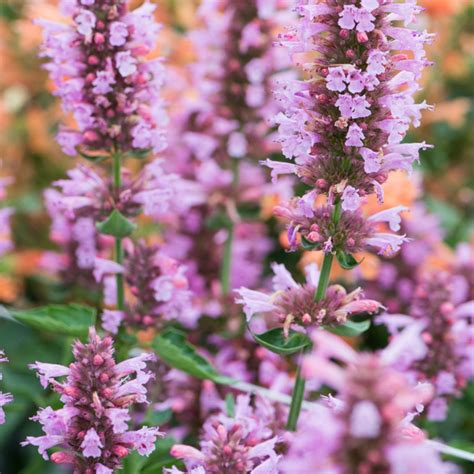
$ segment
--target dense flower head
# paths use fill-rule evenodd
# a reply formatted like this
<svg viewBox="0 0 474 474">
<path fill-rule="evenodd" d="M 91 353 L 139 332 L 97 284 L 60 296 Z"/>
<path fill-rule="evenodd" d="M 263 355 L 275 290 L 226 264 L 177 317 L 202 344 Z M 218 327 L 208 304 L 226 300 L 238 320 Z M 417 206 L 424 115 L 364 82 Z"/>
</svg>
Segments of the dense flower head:
<svg viewBox="0 0 474 474">
<path fill-rule="evenodd" d="M 13 245 L 11 240 L 10 217 L 14 211 L 8 207 L 0 207 L 0 256 L 12 249 Z M 0 204 L 5 199 L 6 195 L 6 187 L 13 181 L 9 178 L 0 178 Z"/>
<path fill-rule="evenodd" d="M 474 300 L 459 302 L 455 302 L 456 290 L 456 281 L 451 274 L 444 272 L 432 272 L 421 278 L 415 290 L 409 316 L 388 314 L 381 317 L 381 322 L 385 322 L 393 334 L 394 340 L 411 340 L 411 352 L 415 356 L 407 360 L 407 353 L 393 359 L 393 364 L 402 369 L 415 381 L 429 381 L 435 387 L 435 397 L 429 405 L 427 411 L 428 420 L 438 421 L 446 419 L 449 399 L 460 395 L 468 380 L 474 379 L 474 332 L 473 328 L 474 312 Z M 417 352 L 412 349 L 418 347 Z"/>
<path fill-rule="evenodd" d="M 5 413 L 3 409 L 4 406 L 9 403 L 12 402 L 13 398 L 11 394 L 7 393 L 4 393 L 0 391 L 0 424 L 1 424 L 5 423 Z M 0 363 L 4 363 L 9 361 L 8 360 L 5 356 L 3 350 L 0 350 Z M 1 372 L 0 373 L 0 380 L 1 382 L 3 376 Z"/>
<path fill-rule="evenodd" d="M 197 468 L 201 467 L 206 474 L 220 474 L 226 472 L 240 474 L 263 473 L 276 474 L 279 457 L 275 451 L 275 445 L 279 439 L 268 426 L 272 420 L 272 411 L 268 409 L 268 402 L 259 398 L 255 400 L 255 406 L 251 406 L 249 395 L 239 395 L 236 400 L 234 417 L 223 413 L 209 418 L 203 426 L 199 450 L 193 447 L 184 445 L 174 445 L 171 451 L 172 455 L 185 461 L 188 473 L 200 472 Z M 182 472 L 175 469 L 166 472 L 170 474 Z"/>
<path fill-rule="evenodd" d="M 422 109 L 430 108 L 426 103 L 416 104 L 412 96 L 419 88 L 418 83 L 422 70 L 428 63 L 425 57 L 424 45 L 432 40 L 432 35 L 411 28 L 420 9 L 414 1 L 400 2 L 390 0 L 358 1 L 333 0 L 322 3 L 309 3 L 305 0 L 299 0 L 296 8 L 300 16 L 297 28 L 281 35 L 281 43 L 288 48 L 297 63 L 304 65 L 305 80 L 284 81 L 278 95 L 283 104 L 283 113 L 278 114 L 279 136 L 286 158 L 295 159 L 294 164 L 266 160 L 265 164 L 273 169 L 274 176 L 294 172 L 306 184 L 318 192 L 342 195 L 343 209 L 357 208 L 361 197 L 376 192 L 381 196 L 381 185 L 391 170 L 402 169 L 410 171 L 413 163 L 418 159 L 419 150 L 428 147 L 425 143 L 401 144 L 410 125 L 419 126 Z"/>
<path fill-rule="evenodd" d="M 338 337 L 317 330 L 314 336 L 314 352 L 306 357 L 303 368 L 306 377 L 328 385 L 338 391 L 336 408 L 325 411 L 319 410 L 302 418 L 299 429 L 290 443 L 289 451 L 282 463 L 282 472 L 288 473 L 333 472 L 354 472 L 371 474 L 383 472 L 391 473 L 408 472 L 448 472 L 447 466 L 443 464 L 436 452 L 425 441 L 424 434 L 410 422 L 431 395 L 430 385 L 411 386 L 404 375 L 387 366 L 381 357 L 373 354 L 358 354 Z"/>
<path fill-rule="evenodd" d="M 314 297 L 319 281 L 319 271 L 315 264 L 308 265 L 305 269 L 307 282 L 301 285 L 295 281 L 284 265 L 273 264 L 272 268 L 274 273 L 273 284 L 274 293 L 270 294 L 245 288 L 236 291 L 240 297 L 235 301 L 242 305 L 248 320 L 256 314 L 271 313 L 275 318 L 279 319 L 287 334 L 292 324 L 304 327 L 337 326 L 346 323 L 350 315 L 360 313 L 376 313 L 381 306 L 379 302 L 364 299 L 360 288 L 348 293 L 341 285 L 331 285 L 327 290 L 326 294 L 322 300 L 316 301 Z"/>
<path fill-rule="evenodd" d="M 264 153 L 269 126 L 266 122 L 275 112 L 275 103 L 271 92 L 274 85 L 273 75 L 284 67 L 287 62 L 286 58 L 272 47 L 273 35 L 282 15 L 286 15 L 280 5 L 276 2 L 266 5 L 256 0 L 247 1 L 205 0 L 197 13 L 205 26 L 190 33 L 196 49 L 197 61 L 192 66 L 193 80 L 198 90 L 200 103 L 190 115 L 188 125 L 183 137 L 185 142 L 201 159 L 212 158 L 222 166 L 228 162 L 228 158 L 259 157 Z"/>
<path fill-rule="evenodd" d="M 162 435 L 157 428 L 144 427 L 135 431 L 130 431 L 127 424 L 130 419 L 129 408 L 133 403 L 147 403 L 145 385 L 153 375 L 145 370 L 147 362 L 154 359 L 154 355 L 145 353 L 117 364 L 113 357 L 114 350 L 111 337 L 100 338 L 91 327 L 89 334 L 89 340 L 86 344 L 76 341 L 73 346 L 74 362 L 67 367 L 61 365 L 38 362 L 29 366 L 37 371 L 44 389 L 50 384 L 54 391 L 60 394 L 64 406 L 56 411 L 49 407 L 41 409 L 33 419 L 41 424 L 45 435 L 37 437 L 28 437 L 24 444 L 37 446 L 44 458 L 49 459 L 47 450 L 56 446 L 61 449 L 51 455 L 52 461 L 58 464 L 72 464 L 74 473 L 92 473 L 110 474 L 121 467 L 122 459 L 135 449 L 141 455 L 147 456 L 154 450 L 156 438 Z"/>
<path fill-rule="evenodd" d="M 60 6 L 62 13 L 73 20 L 70 24 L 41 20 L 37 22 L 45 29 L 41 55 L 50 59 L 45 66 L 56 86 L 56 94 L 61 98 L 64 111 L 72 113 L 78 129 L 62 128 L 56 138 L 66 154 L 75 155 L 77 151 L 90 152 L 116 149 L 123 152 L 148 150 L 161 151 L 166 145 L 163 128 L 167 120 L 160 97 L 160 90 L 163 80 L 163 67 L 161 59 L 144 59 L 154 48 L 159 27 L 154 20 L 153 13 L 156 7 L 148 1 L 129 13 L 126 0 L 96 0 L 92 1 L 62 0 Z"/>
<path fill-rule="evenodd" d="M 98 222 L 106 219 L 116 209 L 128 218 L 133 218 L 142 212 L 147 216 L 156 219 L 162 218 L 169 212 L 182 212 L 203 200 L 203 195 L 198 185 L 185 180 L 174 174 L 168 174 L 163 170 L 161 160 L 155 159 L 144 167 L 137 177 L 132 177 L 128 170 L 122 168 L 122 185 L 117 189 L 113 184 L 111 178 L 104 177 L 89 167 L 82 165 L 68 171 L 68 179 L 62 179 L 52 183 L 60 190 L 48 195 L 49 207 L 55 207 L 69 218 L 79 218 L 84 217 L 91 218 Z"/>
<path fill-rule="evenodd" d="M 132 243 L 127 241 L 123 267 L 119 271 L 123 273 L 126 287 L 129 291 L 125 312 L 105 310 L 103 316 L 103 328 L 115 334 L 122 320 L 128 326 L 147 328 L 151 327 L 160 328 L 166 320 L 177 320 L 189 327 L 193 327 L 198 317 L 191 304 L 191 293 L 188 288 L 188 280 L 185 275 L 186 267 L 180 264 L 174 259 L 169 257 L 157 246 L 147 245 L 143 242 Z M 113 262 L 98 259 L 96 263 L 95 273 L 99 281 L 105 276 L 109 284 L 113 284 L 115 278 L 108 276 L 108 266 L 114 266 Z M 116 292 L 110 292 L 113 296 Z M 113 301 L 107 301 L 110 305 Z"/>
<path fill-rule="evenodd" d="M 275 208 L 275 214 L 288 222 L 288 240 L 292 250 L 296 249 L 301 239 L 306 246 L 327 252 L 336 252 L 341 251 L 347 253 L 361 252 L 369 247 L 378 249 L 379 253 L 389 256 L 397 252 L 406 240 L 406 236 L 384 231 L 385 230 L 380 224 L 387 223 L 391 231 L 400 231 L 401 218 L 399 214 L 409 209 L 403 206 L 398 206 L 391 209 L 381 211 L 367 218 L 359 210 L 351 211 L 342 211 L 337 223 L 333 220 L 334 209 L 332 205 L 315 206 L 314 200 L 310 193 L 302 198 L 296 198 Z"/>
</svg>

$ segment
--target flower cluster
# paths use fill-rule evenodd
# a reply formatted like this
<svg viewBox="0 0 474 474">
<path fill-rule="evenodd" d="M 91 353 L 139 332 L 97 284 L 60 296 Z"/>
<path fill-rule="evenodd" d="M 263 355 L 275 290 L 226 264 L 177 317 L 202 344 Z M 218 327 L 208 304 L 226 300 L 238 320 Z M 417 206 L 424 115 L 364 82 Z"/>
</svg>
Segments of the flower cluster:
<svg viewBox="0 0 474 474">
<path fill-rule="evenodd" d="M 165 219 L 167 215 L 186 211 L 192 206 L 202 201 L 204 197 L 200 187 L 173 174 L 164 173 L 160 159 L 155 159 L 144 167 L 140 174 L 134 178 L 123 168 L 122 173 L 122 185 L 117 189 L 113 184 L 111 179 L 106 178 L 89 167 L 82 165 L 68 171 L 68 179 L 59 180 L 53 183 L 55 187 L 45 191 L 45 201 L 48 212 L 52 220 L 51 239 L 61 247 L 64 261 L 59 261 L 50 253 L 44 263 L 48 268 L 60 268 L 67 281 L 71 279 L 78 283 L 91 283 L 91 273 L 94 268 L 96 257 L 104 257 L 111 242 L 107 236 L 99 234 L 95 224 L 106 219 L 115 209 L 128 219 L 137 217 L 141 212 L 155 220 Z"/>
<path fill-rule="evenodd" d="M 187 445 L 174 445 L 171 451 L 172 455 L 185 461 L 189 473 L 195 474 L 201 472 L 211 474 L 219 474 L 225 472 L 240 474 L 256 474 L 262 472 L 276 474 L 279 457 L 275 451 L 278 438 L 269 427 L 273 412 L 268 409 L 268 403 L 257 398 L 254 408 L 250 405 L 250 396 L 241 395 L 237 397 L 234 417 L 222 414 L 209 418 L 204 425 L 200 443 L 200 450 Z M 181 472 L 175 468 L 166 472 L 170 474 L 177 474 Z"/>
<path fill-rule="evenodd" d="M 472 324 L 474 317 L 474 295 L 465 293 L 461 299 L 456 287 L 456 279 L 446 271 L 426 274 L 417 284 L 408 316 L 388 314 L 380 317 L 380 321 L 386 323 L 396 339 L 411 338 L 411 358 L 407 358 L 407 353 L 401 354 L 393 359 L 392 363 L 416 381 L 429 381 L 435 387 L 435 397 L 428 407 L 427 418 L 434 421 L 442 421 L 447 417 L 448 402 L 451 397 L 460 395 L 468 380 L 474 379 L 474 333 Z M 398 333 L 399 328 L 403 328 L 402 332 Z"/>
<path fill-rule="evenodd" d="M 111 337 L 100 338 L 91 327 L 89 334 L 89 341 L 86 345 L 78 341 L 74 343 L 73 352 L 75 360 L 69 367 L 38 362 L 30 366 L 37 371 L 44 389 L 50 384 L 54 391 L 60 394 L 64 407 L 57 410 L 48 407 L 41 409 L 33 419 L 41 424 L 45 435 L 38 437 L 28 437 L 24 444 L 37 446 L 44 458 L 48 459 L 47 449 L 57 446 L 61 448 L 50 456 L 52 461 L 58 464 L 71 464 L 75 472 L 110 474 L 121 467 L 122 460 L 134 449 L 140 454 L 147 456 L 154 450 L 156 438 L 162 435 L 156 427 L 144 427 L 135 431 L 130 431 L 127 424 L 130 419 L 129 408 L 133 403 L 147 403 L 145 385 L 153 375 L 146 371 L 146 362 L 154 359 L 153 354 L 143 354 L 116 364 L 113 357 L 114 350 Z M 61 383 L 55 379 L 66 377 Z"/>
<path fill-rule="evenodd" d="M 0 424 L 6 423 L 5 422 L 5 414 L 3 408 L 6 404 L 11 403 L 13 400 L 12 394 L 0 392 Z M 0 350 L 0 363 L 4 363 L 9 361 L 8 360 L 5 356 L 3 350 Z M 0 382 L 2 379 L 2 374 L 0 371 Z"/>
<path fill-rule="evenodd" d="M 385 181 L 389 172 L 398 169 L 409 170 L 418 157 L 419 150 L 427 147 L 425 143 L 401 144 L 410 125 L 418 126 L 420 122 L 420 111 L 429 107 L 426 103 L 416 104 L 412 96 L 419 88 L 418 83 L 423 69 L 428 63 L 425 57 L 424 45 L 432 40 L 432 35 L 407 28 L 413 24 L 420 9 L 415 2 L 402 3 L 378 0 L 361 0 L 350 2 L 339 0 L 310 4 L 303 0 L 296 2 L 300 20 L 296 29 L 281 36 L 281 42 L 294 56 L 303 55 L 310 56 L 310 62 L 305 62 L 306 79 L 302 81 L 286 81 L 278 94 L 285 110 L 278 116 L 280 140 L 286 157 L 295 160 L 295 164 L 266 161 L 266 165 L 273 168 L 274 174 L 295 173 L 306 184 L 318 192 L 342 195 L 343 209 L 353 210 L 360 206 L 361 197 L 376 192 L 381 195 L 380 184 Z"/>
<path fill-rule="evenodd" d="M 10 227 L 9 223 L 10 217 L 13 212 L 11 208 L 7 207 L 2 207 L 0 210 L 0 256 L 1 256 L 12 248 L 12 244 L 10 234 Z M 5 188 L 13 181 L 9 178 L 0 178 L 0 203 L 5 197 L 6 193 Z"/>
<path fill-rule="evenodd" d="M 146 56 L 154 49 L 159 28 L 153 17 L 155 6 L 147 2 L 128 13 L 125 0 L 80 1 L 76 0 L 62 0 L 60 4 L 62 13 L 72 18 L 72 25 L 42 20 L 38 22 L 45 29 L 41 55 L 50 59 L 46 66 L 56 87 L 56 93 L 62 100 L 63 109 L 73 114 L 78 129 L 62 128 L 56 138 L 66 154 L 75 155 L 78 150 L 84 153 L 115 149 L 125 152 L 150 150 L 161 151 L 166 144 L 162 129 L 167 120 L 159 94 L 163 79 L 163 67 L 160 59 L 145 60 Z"/>
<path fill-rule="evenodd" d="M 198 60 L 192 67 L 193 80 L 200 94 L 197 109 L 191 112 L 184 139 L 191 153 L 202 162 L 211 159 L 226 168 L 230 158 L 261 157 L 268 145 L 268 121 L 277 109 L 271 93 L 275 85 L 274 74 L 287 65 L 287 58 L 272 47 L 273 34 L 283 18 L 288 16 L 282 8 L 275 3 L 265 5 L 260 1 L 205 0 L 198 13 L 205 27 L 191 32 L 191 39 L 196 47 Z"/>
<path fill-rule="evenodd" d="M 331 403 L 337 407 L 326 411 L 318 410 L 306 417 L 291 442 L 288 454 L 281 463 L 282 471 L 289 474 L 296 472 L 362 472 L 366 473 L 385 472 L 450 472 L 448 466 L 443 463 L 433 448 L 426 444 L 424 434 L 410 423 L 421 407 L 431 397 L 431 388 L 428 384 L 411 387 L 404 375 L 388 367 L 380 356 L 368 354 L 359 354 L 339 338 L 317 330 L 314 335 L 314 352 L 306 357 L 303 368 L 307 376 L 338 390 L 338 398 Z"/>
<path fill-rule="evenodd" d="M 265 195 L 279 193 L 288 194 L 289 185 L 282 184 L 278 187 L 266 185 L 265 174 L 253 160 L 265 157 L 272 147 L 269 119 L 278 111 L 271 92 L 275 85 L 274 74 L 287 65 L 288 59 L 272 46 L 275 31 L 282 19 L 289 16 L 283 2 L 264 4 L 259 1 L 239 1 L 220 0 L 203 2 L 198 11 L 198 16 L 203 25 L 189 34 L 196 49 L 197 61 L 191 65 L 192 83 L 197 93 L 195 99 L 185 98 L 179 112 L 173 117 L 175 126 L 171 133 L 168 168 L 200 183 L 207 193 L 207 203 L 192 210 L 178 225 L 176 231 L 169 231 L 170 240 L 180 242 L 181 249 L 170 249 L 174 256 L 185 259 L 193 289 L 197 295 L 196 304 L 202 313 L 214 316 L 222 314 L 222 308 L 232 303 L 227 296 L 230 289 L 243 285 L 252 287 L 258 284 L 266 252 L 270 251 L 271 241 L 267 238 L 265 226 L 242 217 L 242 208 L 255 216 Z M 222 269 L 222 261 L 227 258 L 231 262 L 227 271 Z M 211 240 L 214 244 L 211 252 L 207 244 Z M 224 249 L 228 241 L 230 249 Z"/>
<path fill-rule="evenodd" d="M 273 282 L 274 293 L 269 294 L 244 288 L 235 291 L 241 296 L 236 301 L 244 306 L 244 312 L 249 320 L 254 314 L 271 313 L 278 318 L 283 325 L 286 335 L 292 325 L 298 325 L 304 327 L 337 326 L 346 323 L 349 316 L 358 313 L 374 313 L 378 311 L 381 305 L 377 301 L 364 299 L 360 288 L 348 293 L 341 285 L 330 285 L 325 296 L 321 301 L 316 301 L 314 297 L 319 281 L 319 273 L 316 264 L 310 264 L 305 268 L 307 283 L 303 285 L 297 283 L 283 265 L 272 264 L 272 268 L 274 273 Z"/>
<path fill-rule="evenodd" d="M 369 247 L 378 249 L 378 253 L 389 256 L 399 251 L 402 244 L 407 241 L 406 236 L 388 232 L 382 232 L 381 224 L 387 223 L 391 231 L 400 231 L 401 218 L 399 214 L 409 209 L 405 207 L 399 206 L 378 212 L 366 218 L 361 211 L 342 211 L 338 223 L 333 220 L 334 205 L 315 206 L 313 193 L 309 193 L 302 198 L 294 198 L 290 201 L 275 208 L 275 214 L 289 221 L 288 228 L 288 238 L 291 249 L 295 250 L 302 240 L 304 246 L 327 252 L 359 253 Z"/>
<path fill-rule="evenodd" d="M 186 268 L 168 256 L 158 246 L 148 246 L 142 242 L 135 243 L 127 242 L 124 264 L 122 268 L 116 268 L 117 264 L 107 260 L 97 259 L 94 272 L 99 282 L 103 279 L 106 290 L 106 303 L 115 305 L 115 279 L 108 274 L 118 272 L 123 273 L 126 286 L 129 290 L 125 311 L 104 310 L 103 317 L 103 328 L 115 335 L 122 320 L 128 326 L 133 326 L 143 328 L 153 327 L 158 328 L 162 326 L 165 321 L 176 319 L 188 327 L 194 327 L 197 315 L 191 305 L 191 293 L 188 289 L 188 280 L 185 275 Z"/>
</svg>

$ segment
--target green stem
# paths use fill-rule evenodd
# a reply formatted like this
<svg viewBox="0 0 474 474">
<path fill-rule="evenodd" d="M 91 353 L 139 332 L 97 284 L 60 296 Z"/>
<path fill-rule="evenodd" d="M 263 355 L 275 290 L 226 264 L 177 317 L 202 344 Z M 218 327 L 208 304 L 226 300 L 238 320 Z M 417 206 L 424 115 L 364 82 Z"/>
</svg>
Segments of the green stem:
<svg viewBox="0 0 474 474">
<path fill-rule="evenodd" d="M 296 428 L 302 405 L 305 388 L 305 381 L 301 373 L 301 360 L 298 365 L 295 384 L 292 395 L 291 405 L 287 425 L 287 429 L 293 432 Z M 325 253 L 317 289 L 315 293 L 315 301 L 321 301 L 324 299 L 329 283 L 331 269 L 334 257 L 333 253 Z M 332 217 L 332 220 L 336 228 L 341 217 L 342 211 L 341 202 L 339 199 L 335 205 Z M 300 358 L 302 358 L 303 353 L 302 351 Z"/>
<path fill-rule="evenodd" d="M 232 260 L 232 247 L 234 235 L 234 224 L 230 223 L 228 226 L 228 234 L 227 239 L 225 243 L 222 263 L 221 270 L 221 281 L 222 291 L 224 295 L 228 295 L 230 291 L 230 279 Z"/>
<path fill-rule="evenodd" d="M 113 182 L 115 190 L 119 190 L 121 186 L 121 155 L 118 151 L 113 154 Z M 124 310 L 125 305 L 124 282 L 123 274 L 116 274 L 117 298 L 117 309 Z M 117 237 L 115 240 L 115 260 L 118 264 L 122 265 L 124 256 L 123 251 L 122 239 Z"/>
<path fill-rule="evenodd" d="M 315 301 L 321 301 L 324 299 L 329 283 L 330 274 L 334 257 L 333 253 L 325 253 L 322 266 L 319 280 L 317 289 L 315 293 Z M 342 204 L 340 200 L 338 200 L 335 205 L 332 217 L 333 223 L 337 226 L 341 217 L 342 211 Z"/>
<path fill-rule="evenodd" d="M 228 295 L 230 292 L 230 279 L 232 263 L 232 248 L 234 237 L 234 230 L 235 225 L 232 219 L 232 216 L 229 216 L 229 222 L 227 226 L 228 234 L 227 239 L 225 243 L 221 267 L 221 286 L 223 295 Z M 234 191 L 238 186 L 240 177 L 239 160 L 231 158 L 232 162 L 233 181 L 232 186 Z"/>
<path fill-rule="evenodd" d="M 296 429 L 297 423 L 301 410 L 305 389 L 305 380 L 302 376 L 301 371 L 301 361 L 299 362 L 297 372 L 296 379 L 293 391 L 290 409 L 286 428 L 290 431 L 295 431 Z M 301 356 L 304 355 L 302 351 Z"/>
</svg>

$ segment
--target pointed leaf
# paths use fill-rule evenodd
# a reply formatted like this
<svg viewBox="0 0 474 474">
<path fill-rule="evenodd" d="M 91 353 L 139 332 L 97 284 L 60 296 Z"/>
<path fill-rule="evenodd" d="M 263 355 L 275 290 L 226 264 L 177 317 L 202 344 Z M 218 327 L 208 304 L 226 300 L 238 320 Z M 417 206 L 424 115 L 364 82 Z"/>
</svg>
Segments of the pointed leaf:
<svg viewBox="0 0 474 474">
<path fill-rule="evenodd" d="M 261 335 L 252 334 L 256 342 L 262 346 L 273 352 L 284 356 L 294 354 L 312 346 L 312 342 L 308 335 L 298 332 L 290 330 L 288 337 L 286 339 L 282 328 L 275 328 Z"/>
<path fill-rule="evenodd" d="M 220 375 L 207 359 L 197 353 L 196 348 L 186 340 L 186 337 L 184 332 L 171 328 L 169 328 L 156 336 L 152 344 L 154 350 L 164 362 L 171 366 L 198 378 L 225 384 L 235 382 L 227 377 Z"/>
<path fill-rule="evenodd" d="M 321 244 L 318 242 L 313 242 L 309 240 L 304 236 L 301 236 L 301 245 L 304 250 L 317 250 L 321 248 Z"/>
<path fill-rule="evenodd" d="M 368 319 L 363 321 L 359 322 L 348 320 L 345 324 L 338 326 L 324 326 L 324 328 L 330 332 L 341 336 L 354 337 L 359 335 L 369 329 L 372 321 Z"/>
<path fill-rule="evenodd" d="M 96 152 L 90 153 L 92 152 L 86 152 L 81 150 L 77 150 L 80 156 L 88 160 L 89 161 L 96 163 L 101 162 L 109 158 L 110 154 L 106 152 L 102 151 Z"/>
<path fill-rule="evenodd" d="M 127 219 L 127 218 L 116 209 L 114 209 L 110 216 L 104 221 L 100 223 L 96 224 L 96 226 L 99 232 L 106 235 L 111 235 L 118 238 L 123 238 L 131 235 L 136 228 L 136 224 Z"/>
<path fill-rule="evenodd" d="M 363 261 L 359 262 L 350 254 L 345 253 L 341 251 L 337 251 L 337 259 L 340 265 L 343 269 L 350 270 L 358 266 L 358 265 Z"/>
<path fill-rule="evenodd" d="M 127 156 L 137 159 L 144 159 L 148 157 L 152 150 L 151 148 L 149 149 L 139 149 L 127 152 Z"/>
<path fill-rule="evenodd" d="M 24 310 L 11 310 L 10 313 L 14 320 L 22 323 L 33 328 L 58 334 L 79 337 L 83 337 L 87 336 L 89 327 L 94 326 L 96 319 L 96 310 L 93 308 L 76 304 L 70 304 L 68 305 L 51 305 L 39 308 Z"/>
</svg>

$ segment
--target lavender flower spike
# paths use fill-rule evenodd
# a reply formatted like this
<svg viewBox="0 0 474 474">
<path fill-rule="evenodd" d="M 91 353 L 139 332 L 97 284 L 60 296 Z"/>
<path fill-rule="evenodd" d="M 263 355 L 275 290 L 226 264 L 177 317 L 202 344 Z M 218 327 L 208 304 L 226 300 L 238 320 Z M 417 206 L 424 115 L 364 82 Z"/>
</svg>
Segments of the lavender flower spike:
<svg viewBox="0 0 474 474">
<path fill-rule="evenodd" d="M 415 1 L 397 2 L 390 0 L 335 0 L 319 3 L 297 0 L 296 9 L 300 16 L 297 27 L 281 36 L 281 43 L 293 54 L 306 53 L 309 59 L 304 65 L 305 79 L 284 81 L 278 94 L 285 111 L 277 116 L 279 135 L 285 157 L 295 160 L 294 172 L 301 180 L 319 193 L 342 196 L 342 209 L 349 211 L 357 209 L 364 195 L 381 192 L 380 186 L 387 178 L 389 172 L 398 169 L 411 171 L 412 165 L 418 158 L 419 150 L 428 146 L 424 143 L 401 144 L 410 126 L 419 126 L 421 110 L 431 108 L 424 102 L 416 105 L 413 96 L 420 88 L 418 84 L 422 71 L 429 63 L 425 58 L 424 45 L 432 40 L 433 35 L 412 28 L 421 9 Z M 287 172 L 273 162 L 266 161 L 266 166 Z M 295 58 L 295 64 L 302 64 L 301 55 Z"/>
<path fill-rule="evenodd" d="M 154 449 L 156 438 L 162 435 L 156 427 L 144 427 L 136 431 L 129 431 L 128 424 L 130 417 L 128 408 L 134 403 L 146 403 L 146 384 L 153 375 L 145 370 L 146 362 L 154 359 L 154 355 L 146 353 L 118 364 L 114 362 L 112 340 L 109 336 L 101 339 L 92 327 L 89 332 L 89 341 L 86 345 L 76 340 L 73 346 L 74 362 L 68 367 L 52 364 L 37 363 L 30 366 L 38 371 L 43 382 L 49 383 L 56 392 L 60 394 L 64 406 L 57 410 L 47 407 L 40 410 L 32 419 L 41 423 L 45 435 L 37 437 L 28 437 L 22 445 L 35 445 L 44 459 L 49 459 L 47 450 L 54 447 L 61 448 L 51 455 L 51 460 L 58 464 L 71 464 L 75 473 L 111 473 L 120 468 L 122 459 L 135 449 L 140 455 L 148 456 Z M 61 382 L 55 379 L 65 377 Z"/>
<path fill-rule="evenodd" d="M 66 154 L 74 155 L 79 151 L 85 152 L 118 149 L 122 151 L 146 150 L 161 151 L 166 145 L 163 130 L 167 120 L 159 94 L 163 79 L 163 67 L 160 59 L 145 60 L 146 55 L 154 48 L 157 34 L 160 28 L 154 21 L 153 13 L 155 6 L 147 2 L 131 12 L 127 11 L 126 0 L 99 0 L 93 1 L 61 0 L 60 7 L 65 15 L 72 18 L 72 25 L 42 20 L 37 22 L 45 29 L 41 55 L 51 60 L 45 66 L 57 88 L 56 93 L 62 100 L 63 109 L 73 115 L 78 128 L 74 129 L 63 127 L 56 138 Z"/>
</svg>

